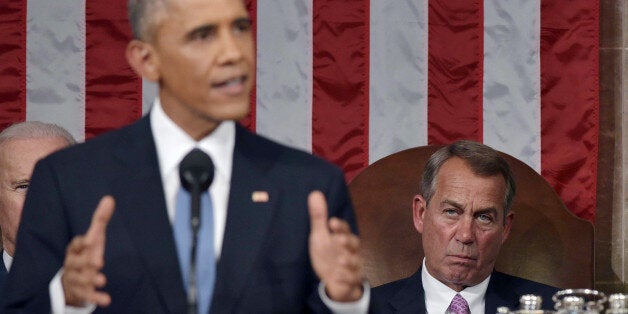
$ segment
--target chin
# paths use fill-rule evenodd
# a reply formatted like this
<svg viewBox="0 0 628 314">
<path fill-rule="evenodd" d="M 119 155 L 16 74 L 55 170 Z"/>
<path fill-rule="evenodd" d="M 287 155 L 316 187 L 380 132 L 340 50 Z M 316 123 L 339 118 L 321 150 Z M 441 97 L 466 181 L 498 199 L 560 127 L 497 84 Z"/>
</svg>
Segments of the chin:
<svg viewBox="0 0 628 314">
<path fill-rule="evenodd" d="M 250 111 L 250 106 L 247 98 L 247 102 L 239 102 L 235 103 L 225 104 L 218 110 L 214 111 L 211 115 L 214 119 L 222 121 L 233 120 L 237 121 L 243 119 L 248 115 Z"/>
<path fill-rule="evenodd" d="M 238 121 L 243 119 L 246 118 L 250 111 L 248 104 L 247 103 L 246 109 L 244 109 L 232 112 L 229 114 L 230 116 L 229 120 L 233 120 Z"/>
</svg>

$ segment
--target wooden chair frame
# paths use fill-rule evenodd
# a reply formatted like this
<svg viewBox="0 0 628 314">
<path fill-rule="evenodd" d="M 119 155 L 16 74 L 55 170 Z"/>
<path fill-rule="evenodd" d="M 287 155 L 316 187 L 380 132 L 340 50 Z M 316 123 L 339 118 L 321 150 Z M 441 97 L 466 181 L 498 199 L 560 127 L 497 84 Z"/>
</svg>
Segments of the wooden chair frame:
<svg viewBox="0 0 628 314">
<path fill-rule="evenodd" d="M 515 213 L 514 225 L 509 238 L 504 245 L 496 265 L 496 270 L 562 288 L 593 288 L 593 226 L 591 222 L 578 218 L 569 211 L 543 177 L 521 161 L 507 154 L 503 154 L 513 171 L 517 185 L 517 191 L 512 209 Z M 421 235 L 415 230 L 412 220 L 412 197 L 420 192 L 420 178 L 426 161 L 440 146 L 423 146 L 395 153 L 376 162 L 365 169 L 350 183 L 349 188 L 356 212 L 361 239 L 367 277 L 374 286 L 409 276 L 417 270 L 423 258 Z"/>
</svg>

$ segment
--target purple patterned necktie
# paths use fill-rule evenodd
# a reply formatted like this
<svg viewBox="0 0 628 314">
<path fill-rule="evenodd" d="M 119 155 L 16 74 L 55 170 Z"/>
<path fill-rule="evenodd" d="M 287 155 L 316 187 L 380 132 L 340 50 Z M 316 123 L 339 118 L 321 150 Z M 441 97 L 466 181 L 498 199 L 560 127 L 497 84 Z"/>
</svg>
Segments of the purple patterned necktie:
<svg viewBox="0 0 628 314">
<path fill-rule="evenodd" d="M 469 307 L 467 302 L 460 294 L 456 294 L 451 303 L 449 307 L 449 313 L 456 314 L 469 314 L 470 312 Z"/>
</svg>

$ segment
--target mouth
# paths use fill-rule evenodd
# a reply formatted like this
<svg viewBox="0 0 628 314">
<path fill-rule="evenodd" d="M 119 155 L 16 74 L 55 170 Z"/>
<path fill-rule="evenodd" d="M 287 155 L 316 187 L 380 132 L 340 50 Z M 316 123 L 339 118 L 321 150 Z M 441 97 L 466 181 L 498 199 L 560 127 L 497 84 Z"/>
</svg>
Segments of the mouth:
<svg viewBox="0 0 628 314">
<path fill-rule="evenodd" d="M 474 262 L 478 259 L 474 257 L 467 255 L 463 255 L 453 254 L 455 255 L 450 255 L 448 256 L 456 261 L 465 262 L 467 263 L 470 262 Z"/>
<path fill-rule="evenodd" d="M 242 76 L 237 76 L 227 79 L 223 81 L 216 82 L 211 84 L 212 89 L 217 90 L 229 96 L 237 96 L 241 94 L 245 91 L 245 83 L 248 79 L 246 75 L 240 75 Z"/>
</svg>

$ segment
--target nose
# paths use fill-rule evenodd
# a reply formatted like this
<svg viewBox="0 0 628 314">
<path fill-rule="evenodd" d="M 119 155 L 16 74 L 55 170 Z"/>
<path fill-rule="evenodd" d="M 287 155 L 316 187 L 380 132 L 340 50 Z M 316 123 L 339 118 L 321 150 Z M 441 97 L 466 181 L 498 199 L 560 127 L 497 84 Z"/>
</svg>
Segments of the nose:
<svg viewBox="0 0 628 314">
<path fill-rule="evenodd" d="M 231 30 L 223 30 L 223 31 L 220 37 L 220 45 L 221 43 L 220 52 L 218 58 L 218 62 L 221 64 L 232 64 L 242 59 L 243 56 L 241 39 L 237 38 L 237 35 L 233 34 Z"/>
<path fill-rule="evenodd" d="M 459 221 L 455 237 L 457 241 L 465 245 L 471 245 L 474 241 L 474 233 L 473 231 L 474 227 L 473 223 L 473 219 L 468 217 L 464 217 Z"/>
</svg>

